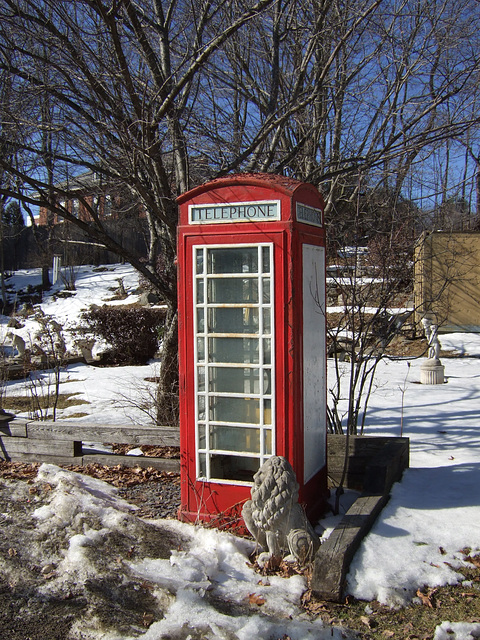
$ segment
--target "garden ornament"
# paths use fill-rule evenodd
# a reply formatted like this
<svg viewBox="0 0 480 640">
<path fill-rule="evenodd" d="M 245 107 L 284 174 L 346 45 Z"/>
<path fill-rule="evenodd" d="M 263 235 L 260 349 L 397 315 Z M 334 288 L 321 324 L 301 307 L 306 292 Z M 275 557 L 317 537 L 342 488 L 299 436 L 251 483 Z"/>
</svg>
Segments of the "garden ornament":
<svg viewBox="0 0 480 640">
<path fill-rule="evenodd" d="M 263 566 L 273 558 L 280 558 L 289 553 L 301 566 L 311 561 L 320 545 L 319 539 L 298 501 L 298 492 L 299 486 L 293 468 L 285 458 L 280 456 L 273 456 L 266 461 L 254 476 L 254 483 L 251 490 L 251 499 L 246 502 L 242 511 L 242 516 L 248 529 L 258 543 L 264 550 L 257 559 L 258 565 Z"/>
</svg>

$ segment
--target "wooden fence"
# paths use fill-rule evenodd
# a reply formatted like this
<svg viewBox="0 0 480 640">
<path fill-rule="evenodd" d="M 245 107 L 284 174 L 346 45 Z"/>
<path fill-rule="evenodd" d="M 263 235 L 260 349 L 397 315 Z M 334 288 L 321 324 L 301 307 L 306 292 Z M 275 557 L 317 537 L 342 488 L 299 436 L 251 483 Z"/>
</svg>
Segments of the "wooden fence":
<svg viewBox="0 0 480 640">
<path fill-rule="evenodd" d="M 47 422 L 5 417 L 0 417 L 0 461 L 46 462 L 61 465 L 86 465 L 90 463 L 147 467 L 153 467 L 160 470 L 180 472 L 180 455 L 176 458 L 124 455 L 94 451 L 88 443 L 145 445 L 179 447 L 179 427 L 124 425 L 102 425 L 95 423 L 76 423 L 69 421 Z M 382 486 L 380 493 L 385 493 L 384 486 L 390 487 L 393 482 L 399 479 L 404 469 L 408 467 L 409 453 L 409 438 L 390 438 L 363 436 L 352 436 L 350 440 L 344 487 L 363 491 L 367 479 L 371 490 L 374 482 Z M 345 459 L 345 437 L 337 434 L 328 434 L 328 471 L 330 487 L 337 486 L 342 476 Z"/>
<path fill-rule="evenodd" d="M 151 467 L 161 470 L 179 472 L 180 466 L 179 458 L 166 458 L 146 456 L 133 456 L 95 452 L 91 446 L 86 446 L 86 443 L 149 445 L 175 447 L 179 447 L 179 429 L 175 427 L 124 425 L 100 425 L 96 423 L 49 422 L 33 421 L 17 418 L 11 419 L 7 416 L 0 424 L 0 460 L 7 461 L 42 462 L 64 465 L 86 465 L 92 463 L 107 465 L 117 465 Z"/>
</svg>

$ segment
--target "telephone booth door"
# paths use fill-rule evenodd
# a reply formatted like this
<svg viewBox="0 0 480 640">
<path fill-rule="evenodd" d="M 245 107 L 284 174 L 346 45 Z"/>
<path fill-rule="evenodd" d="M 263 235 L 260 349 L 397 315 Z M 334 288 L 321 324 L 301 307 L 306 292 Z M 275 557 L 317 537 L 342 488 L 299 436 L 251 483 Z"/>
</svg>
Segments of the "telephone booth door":
<svg viewBox="0 0 480 640">
<path fill-rule="evenodd" d="M 273 252 L 270 243 L 194 247 L 195 276 L 194 280 L 195 312 L 195 363 L 197 462 L 198 477 L 208 481 L 252 482 L 253 475 L 273 451 L 272 417 L 274 413 L 274 366 L 274 339 L 272 319 L 273 292 Z"/>
</svg>

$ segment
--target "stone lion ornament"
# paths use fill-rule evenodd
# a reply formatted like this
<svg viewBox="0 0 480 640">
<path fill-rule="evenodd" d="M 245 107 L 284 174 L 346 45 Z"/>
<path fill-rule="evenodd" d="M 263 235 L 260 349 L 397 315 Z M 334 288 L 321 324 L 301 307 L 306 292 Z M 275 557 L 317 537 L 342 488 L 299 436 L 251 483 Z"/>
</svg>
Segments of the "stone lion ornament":
<svg viewBox="0 0 480 640">
<path fill-rule="evenodd" d="M 319 539 L 298 501 L 299 486 L 293 468 L 285 458 L 280 456 L 273 456 L 266 461 L 254 476 L 254 483 L 251 490 L 251 499 L 246 502 L 242 510 L 242 516 L 249 531 L 264 551 L 257 559 L 258 565 L 263 566 L 273 558 L 282 558 L 289 553 L 302 565 L 311 561 L 320 545 Z"/>
</svg>

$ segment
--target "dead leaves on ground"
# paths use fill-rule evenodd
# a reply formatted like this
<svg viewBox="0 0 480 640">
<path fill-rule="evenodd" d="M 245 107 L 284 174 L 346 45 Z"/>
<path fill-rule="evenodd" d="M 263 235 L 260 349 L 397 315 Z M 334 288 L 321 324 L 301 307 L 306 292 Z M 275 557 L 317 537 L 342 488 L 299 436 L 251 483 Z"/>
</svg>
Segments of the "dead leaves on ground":
<svg viewBox="0 0 480 640">
<path fill-rule="evenodd" d="M 137 467 L 126 467 L 122 465 L 109 466 L 92 463 L 84 466 L 72 466 L 66 467 L 70 470 L 103 480 L 108 483 L 120 488 L 125 488 L 152 481 L 171 482 L 179 483 L 179 474 L 177 473 L 158 470 L 152 467 L 145 468 Z"/>
<path fill-rule="evenodd" d="M 281 556 L 273 556 L 262 566 L 259 565 L 257 561 L 258 553 L 258 549 L 250 555 L 247 565 L 263 576 L 276 576 L 284 578 L 289 578 L 295 575 L 304 575 L 308 581 L 310 577 L 311 568 L 309 566 L 305 567 L 300 566 L 298 562 L 285 562 Z"/>
<path fill-rule="evenodd" d="M 252 605 L 262 606 L 266 602 L 265 598 L 254 593 L 250 593 L 248 597 L 249 604 Z"/>
<path fill-rule="evenodd" d="M 142 626 L 146 627 L 146 628 L 150 627 L 154 620 L 154 615 L 149 613 L 145 612 L 143 613 L 142 622 Z"/>
<path fill-rule="evenodd" d="M 436 603 L 434 597 L 438 590 L 439 589 L 427 589 L 425 594 L 421 589 L 417 589 L 416 594 L 422 604 L 423 605 L 432 608 L 439 606 L 439 603 Z"/>
<path fill-rule="evenodd" d="M 152 481 L 171 482 L 178 484 L 180 481 L 178 473 L 158 470 L 152 467 L 145 468 L 135 467 L 126 467 L 122 465 L 109 466 L 95 463 L 91 463 L 84 466 L 76 465 L 70 465 L 66 467 L 68 470 L 86 475 L 103 480 L 119 488 L 125 488 Z M 31 481 L 36 477 L 38 469 L 40 465 L 36 463 L 0 462 L 0 478 Z M 32 489 L 31 493 L 35 493 L 36 489 Z"/>
<path fill-rule="evenodd" d="M 15 479 L 26 480 L 35 478 L 40 465 L 37 463 L 2 462 L 0 464 L 0 477 L 7 479 Z"/>
<path fill-rule="evenodd" d="M 142 450 L 144 456 L 149 457 L 157 457 L 171 459 L 180 458 L 180 451 L 179 447 L 150 445 L 138 445 L 110 443 L 112 450 L 115 454 L 126 455 L 130 450 L 138 448 Z"/>
<path fill-rule="evenodd" d="M 480 555 L 472 556 L 469 551 L 466 556 L 465 554 L 464 556 L 464 560 L 469 563 L 474 565 L 475 567 L 480 568 Z"/>
</svg>

